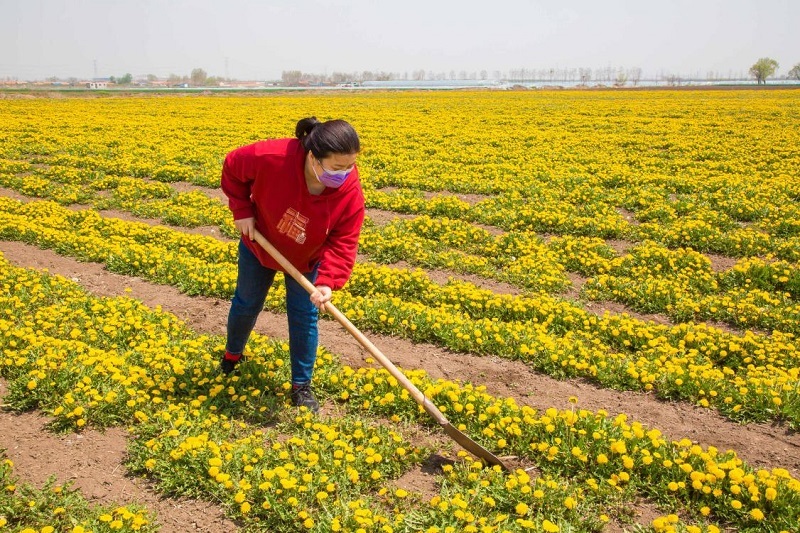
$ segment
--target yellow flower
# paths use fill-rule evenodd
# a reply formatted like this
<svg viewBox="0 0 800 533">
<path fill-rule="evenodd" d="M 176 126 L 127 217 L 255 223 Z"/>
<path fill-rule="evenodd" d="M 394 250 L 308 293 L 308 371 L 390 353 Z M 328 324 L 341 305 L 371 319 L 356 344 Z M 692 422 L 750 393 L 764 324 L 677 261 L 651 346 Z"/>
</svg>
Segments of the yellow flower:
<svg viewBox="0 0 800 533">
<path fill-rule="evenodd" d="M 560 530 L 559 526 L 550 521 L 546 519 L 544 519 L 542 523 L 542 527 L 545 532 L 550 533 L 558 533 Z"/>
</svg>

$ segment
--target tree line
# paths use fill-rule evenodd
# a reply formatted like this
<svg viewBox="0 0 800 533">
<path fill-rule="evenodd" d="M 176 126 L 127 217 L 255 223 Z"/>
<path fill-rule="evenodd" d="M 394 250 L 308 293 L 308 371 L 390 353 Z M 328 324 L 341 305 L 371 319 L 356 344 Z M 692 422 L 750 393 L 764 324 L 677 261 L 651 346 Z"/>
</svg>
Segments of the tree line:
<svg viewBox="0 0 800 533">
<path fill-rule="evenodd" d="M 433 81 L 456 80 L 486 80 L 490 79 L 490 73 L 486 70 L 475 71 L 455 70 L 435 72 L 431 70 L 421 69 L 402 73 L 366 70 L 359 72 L 334 72 L 330 75 L 304 72 L 300 70 L 287 70 L 282 72 L 281 83 L 286 86 L 311 85 L 331 85 L 377 81 Z M 596 69 L 587 68 L 511 69 L 505 72 L 494 70 L 491 74 L 491 79 L 499 81 L 514 82 L 534 82 L 538 81 L 559 82 L 578 82 L 585 84 L 592 82 L 619 85 L 631 84 L 635 87 L 642 79 L 642 69 L 638 67 L 626 69 L 621 67 L 605 67 Z M 170 74 L 165 80 L 169 85 L 178 86 L 212 87 L 236 80 L 210 75 L 203 68 L 194 68 L 189 75 Z M 768 57 L 764 57 L 757 60 L 750 68 L 748 72 L 760 85 L 765 84 L 768 78 L 773 76 L 779 67 L 777 60 Z M 134 84 L 134 78 L 129 72 L 121 76 L 109 76 L 109 82 L 124 86 Z M 717 72 L 710 71 L 704 76 L 707 81 L 734 79 L 739 79 L 731 73 L 726 77 Z M 662 73 L 658 77 L 672 85 L 679 85 L 682 80 L 680 76 Z M 787 79 L 800 81 L 800 63 L 793 66 L 786 75 Z M 151 73 L 146 76 L 147 83 L 157 82 L 159 78 Z M 62 80 L 52 76 L 48 81 L 56 82 Z M 77 82 L 77 78 L 68 78 L 68 82 Z M 696 74 L 693 80 L 701 79 L 700 75 Z"/>
</svg>

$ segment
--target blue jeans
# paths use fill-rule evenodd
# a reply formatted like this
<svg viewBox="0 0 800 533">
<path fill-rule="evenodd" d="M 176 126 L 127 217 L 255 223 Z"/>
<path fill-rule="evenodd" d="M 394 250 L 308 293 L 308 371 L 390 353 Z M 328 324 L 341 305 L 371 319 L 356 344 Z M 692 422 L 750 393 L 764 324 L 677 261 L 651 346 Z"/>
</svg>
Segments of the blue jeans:
<svg viewBox="0 0 800 533">
<path fill-rule="evenodd" d="M 255 325 L 258 315 L 262 310 L 268 292 L 273 282 L 276 271 L 263 266 L 240 239 L 239 248 L 237 284 L 228 317 L 226 350 L 232 354 L 241 354 Z M 286 293 L 286 309 L 288 318 L 292 384 L 300 385 L 311 383 L 318 345 L 318 309 L 311 303 L 309 293 L 287 273 L 285 277 Z M 312 282 L 316 280 L 317 268 L 304 276 Z"/>
</svg>

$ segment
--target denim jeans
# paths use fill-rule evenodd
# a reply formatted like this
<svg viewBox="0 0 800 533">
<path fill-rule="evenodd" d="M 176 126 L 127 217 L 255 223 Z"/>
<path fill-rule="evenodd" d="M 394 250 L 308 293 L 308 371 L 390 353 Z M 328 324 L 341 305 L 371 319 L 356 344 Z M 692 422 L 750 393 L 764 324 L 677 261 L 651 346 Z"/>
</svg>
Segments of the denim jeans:
<svg viewBox="0 0 800 533">
<path fill-rule="evenodd" d="M 276 271 L 263 266 L 240 239 L 239 249 L 237 284 L 228 317 L 226 350 L 232 354 L 241 354 L 255 325 L 258 315 L 262 310 L 268 292 L 273 282 Z M 287 273 L 285 277 L 286 293 L 286 309 L 288 318 L 292 384 L 307 384 L 311 382 L 318 346 L 318 309 L 311 303 L 309 293 Z M 316 268 L 304 276 L 312 282 L 316 281 Z"/>
</svg>

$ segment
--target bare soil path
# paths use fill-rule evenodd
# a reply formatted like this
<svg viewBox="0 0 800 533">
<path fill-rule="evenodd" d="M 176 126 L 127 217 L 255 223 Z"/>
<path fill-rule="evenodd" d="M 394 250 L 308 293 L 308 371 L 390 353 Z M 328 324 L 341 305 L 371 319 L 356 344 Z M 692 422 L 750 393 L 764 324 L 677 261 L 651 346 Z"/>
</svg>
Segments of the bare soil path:
<svg viewBox="0 0 800 533">
<path fill-rule="evenodd" d="M 161 527 L 161 533 L 215 533 L 236 531 L 237 525 L 227 518 L 219 505 L 191 499 L 163 498 L 155 492 L 148 481 L 129 476 L 122 464 L 126 450 L 127 432 L 122 428 L 111 428 L 102 433 L 95 430 L 86 430 L 79 434 L 57 435 L 46 429 L 47 418 L 34 412 L 15 414 L 0 410 L 0 447 L 14 464 L 14 474 L 33 486 L 40 487 L 53 475 L 59 483 L 71 482 L 89 502 L 105 505 L 113 503 L 124 505 L 133 503 L 141 505 L 154 512 Z M 6 384 L 0 381 L 0 397 L 6 393 Z"/>
</svg>

